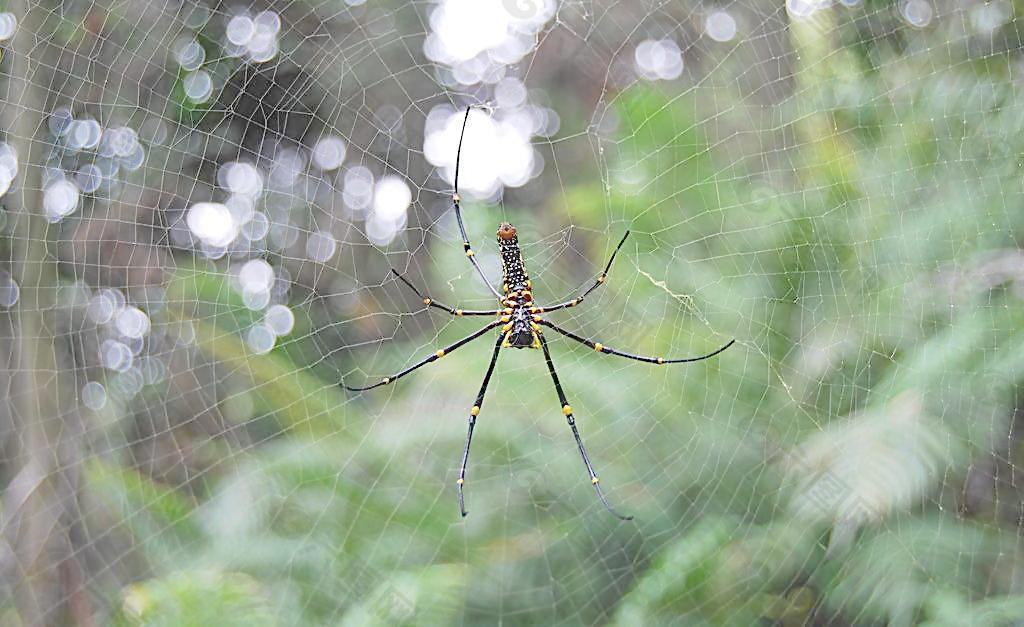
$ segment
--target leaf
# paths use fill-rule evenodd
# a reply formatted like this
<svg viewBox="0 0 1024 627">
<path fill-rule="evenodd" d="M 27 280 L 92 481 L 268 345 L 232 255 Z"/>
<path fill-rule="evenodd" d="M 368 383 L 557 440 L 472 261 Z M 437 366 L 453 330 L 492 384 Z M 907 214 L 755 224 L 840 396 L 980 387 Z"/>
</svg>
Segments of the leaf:
<svg viewBox="0 0 1024 627">
<path fill-rule="evenodd" d="M 337 385 L 326 383 L 293 363 L 285 356 L 277 353 L 253 354 L 238 334 L 220 329 L 216 325 L 199 320 L 192 320 L 197 348 L 213 361 L 233 369 L 234 374 L 247 378 L 268 407 L 272 409 L 282 428 L 288 430 L 301 430 L 307 433 L 335 433 L 346 424 L 347 412 L 344 408 L 348 401 Z"/>
<path fill-rule="evenodd" d="M 157 627 L 204 627 L 215 625 L 222 627 L 269 627 L 279 624 L 267 598 L 257 581 L 242 573 L 210 571 L 183 571 L 132 585 L 124 590 L 121 608 L 116 623 L 122 626 Z"/>
<path fill-rule="evenodd" d="M 797 519 L 833 527 L 830 550 L 840 550 L 849 546 L 857 529 L 866 524 L 879 522 L 898 513 L 907 511 L 924 496 L 940 487 L 947 476 L 946 469 L 955 462 L 965 463 L 966 452 L 942 425 L 926 413 L 921 397 L 911 392 L 898 397 L 879 410 L 851 417 L 831 425 L 802 444 L 786 463 L 796 484 L 788 509 Z"/>
<path fill-rule="evenodd" d="M 85 476 L 87 484 L 108 509 L 116 513 L 144 549 L 151 562 L 162 565 L 174 564 L 182 547 L 190 546 L 202 538 L 202 531 L 194 521 L 195 503 L 169 486 L 163 486 L 134 470 L 118 466 L 101 459 L 92 459 L 85 465 Z"/>
<path fill-rule="evenodd" d="M 825 605 L 833 611 L 842 612 L 861 621 L 878 621 L 896 625 L 910 625 L 919 620 L 926 609 L 937 618 L 956 606 L 965 607 L 967 599 L 975 599 L 982 595 L 1005 593 L 1014 578 L 1019 576 L 1021 557 L 1015 534 L 934 515 L 926 517 L 901 520 L 899 524 L 862 538 L 830 575 L 819 576 L 819 583 L 825 592 Z M 1013 607 L 1013 602 L 1003 605 L 994 597 L 991 610 L 996 614 Z"/>
<path fill-rule="evenodd" d="M 348 610 L 341 619 L 340 626 L 347 627 L 405 625 L 447 625 L 457 623 L 463 612 L 462 604 L 467 585 L 467 568 L 461 565 L 444 564 L 426 568 L 416 572 L 401 572 L 390 575 L 375 574 L 364 567 L 358 571 L 358 576 L 364 579 L 362 586 L 370 586 L 362 601 Z"/>
<path fill-rule="evenodd" d="M 632 589 L 621 599 L 613 621 L 613 625 L 632 625 L 657 624 L 669 616 L 677 616 L 682 613 L 693 612 L 695 618 L 712 607 L 705 604 L 714 596 L 714 590 L 710 586 L 711 574 L 716 568 L 721 557 L 721 551 L 737 528 L 736 522 L 730 519 L 710 518 L 699 523 L 685 535 L 661 552 L 657 558 L 635 583 Z"/>
<path fill-rule="evenodd" d="M 1002 627 L 1013 624 L 1017 624 L 1024 615 L 1024 595 L 1018 595 L 972 600 L 954 591 L 938 591 L 930 596 L 924 607 L 924 613 L 928 618 L 921 623 L 921 627 Z"/>
</svg>

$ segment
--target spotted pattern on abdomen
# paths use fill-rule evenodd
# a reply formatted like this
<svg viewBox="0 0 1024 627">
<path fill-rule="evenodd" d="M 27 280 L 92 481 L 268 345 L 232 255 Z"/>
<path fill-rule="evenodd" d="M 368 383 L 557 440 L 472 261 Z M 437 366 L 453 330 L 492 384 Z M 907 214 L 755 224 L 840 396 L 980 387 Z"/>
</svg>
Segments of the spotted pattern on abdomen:
<svg viewBox="0 0 1024 627">
<path fill-rule="evenodd" d="M 527 289 L 528 276 L 525 269 L 522 254 L 519 247 L 517 238 L 499 239 L 499 244 L 501 255 L 504 281 L 509 291 L 513 292 Z"/>
</svg>

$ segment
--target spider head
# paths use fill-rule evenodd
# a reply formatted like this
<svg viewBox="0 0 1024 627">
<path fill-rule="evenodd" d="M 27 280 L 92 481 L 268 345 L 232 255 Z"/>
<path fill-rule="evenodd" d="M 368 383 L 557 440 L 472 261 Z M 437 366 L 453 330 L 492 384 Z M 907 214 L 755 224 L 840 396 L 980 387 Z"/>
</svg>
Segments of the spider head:
<svg viewBox="0 0 1024 627">
<path fill-rule="evenodd" d="M 516 228 L 508 222 L 504 222 L 500 224 L 497 234 L 499 241 L 507 241 L 516 239 L 517 232 Z"/>
</svg>

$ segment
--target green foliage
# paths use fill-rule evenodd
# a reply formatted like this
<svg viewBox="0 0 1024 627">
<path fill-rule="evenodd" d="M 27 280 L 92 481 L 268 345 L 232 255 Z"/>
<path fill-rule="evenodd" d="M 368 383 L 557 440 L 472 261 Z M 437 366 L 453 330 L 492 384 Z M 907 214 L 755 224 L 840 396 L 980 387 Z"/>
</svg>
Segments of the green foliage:
<svg viewBox="0 0 1024 627">
<path fill-rule="evenodd" d="M 194 517 L 195 503 L 168 487 L 158 485 L 146 479 L 140 473 L 105 462 L 96 460 L 90 463 L 86 470 L 86 481 L 104 506 L 123 520 L 133 537 L 146 539 L 148 558 L 153 564 L 163 568 L 170 568 L 179 563 L 180 553 L 201 538 L 201 530 Z"/>
<path fill-rule="evenodd" d="M 125 627 L 205 627 L 211 625 L 230 627 L 269 627 L 282 623 L 275 616 L 258 582 L 242 574 L 211 571 L 183 571 L 158 579 L 149 580 L 132 586 L 125 591 L 120 615 L 114 624 Z"/>
<path fill-rule="evenodd" d="M 225 53 L 216 36 L 209 36 L 201 24 L 196 31 L 186 30 L 182 37 L 193 36 L 203 49 L 205 62 L 193 72 L 180 67 L 176 69 L 167 104 L 167 109 L 164 113 L 165 117 L 185 125 L 198 126 L 217 108 L 219 89 L 239 66 L 238 61 Z M 200 99 L 190 96 L 187 86 L 188 81 L 195 80 L 196 76 L 207 76 L 211 77 L 209 93 Z M 197 8 L 194 13 L 200 13 Z"/>
<path fill-rule="evenodd" d="M 860 620 L 895 625 L 914 624 L 928 613 L 937 621 L 961 619 L 963 615 L 956 611 L 966 606 L 970 599 L 1002 594 L 1020 563 L 1015 537 L 998 533 L 989 528 L 928 516 L 900 522 L 898 526 L 864 537 L 840 564 L 829 564 L 818 573 L 825 596 L 825 605 L 833 611 L 856 617 Z M 1001 609 L 1013 607 L 996 595 L 990 602 L 993 619 Z M 989 573 L 991 577 L 979 577 L 979 571 Z"/>
<path fill-rule="evenodd" d="M 124 590 L 123 624 L 266 624 L 276 614 L 287 624 L 444 624 L 493 622 L 495 610 L 524 623 L 748 625 L 766 618 L 790 625 L 820 619 L 853 624 L 1008 625 L 1024 614 L 1020 547 L 1009 520 L 961 513 L 962 490 L 978 463 L 1020 462 L 1019 436 L 1009 436 L 1024 368 L 1024 316 L 1018 275 L 990 271 L 1015 255 L 1024 232 L 1017 158 L 1024 150 L 1024 119 L 1013 105 L 1020 88 L 995 68 L 905 51 L 882 40 L 837 52 L 820 32 L 801 30 L 791 44 L 809 60 L 796 68 L 793 93 L 774 124 L 746 130 L 792 165 L 786 176 L 741 164 L 701 121 L 716 119 L 718 103 L 639 84 L 613 97 L 619 124 L 612 170 L 640 169 L 651 184 L 640 187 L 574 179 L 551 203 L 550 224 L 579 226 L 588 259 L 601 259 L 619 234 L 608 218 L 630 225 L 636 236 L 611 272 L 619 294 L 601 292 L 602 306 L 565 317 L 597 337 L 617 334 L 624 348 L 706 351 L 734 334 L 739 343 L 719 359 L 678 371 L 634 369 L 566 343 L 553 346 L 582 429 L 612 500 L 638 516 L 636 525 L 616 525 L 595 506 L 567 429 L 533 355 L 505 355 L 475 438 L 467 496 L 471 516 L 461 526 L 455 513 L 453 472 L 465 433 L 464 415 L 487 356 L 467 351 L 374 398 L 347 399 L 323 363 L 312 333 L 262 356 L 251 353 L 240 338 L 254 319 L 217 266 L 178 271 L 167 286 L 168 302 L 188 304 L 166 315 L 193 328 L 198 353 L 228 370 L 274 425 L 246 428 L 260 435 L 204 498 L 185 498 L 109 463 L 88 467 L 87 481 L 125 519 L 159 577 Z M 405 364 L 408 353 L 463 334 L 462 322 L 452 322 L 433 337 L 388 344 L 373 369 Z M 430 283 L 443 286 L 462 254 L 457 247 L 429 252 L 439 269 Z M 591 277 L 596 269 L 557 258 L 550 272 Z M 469 224 L 478 240 L 489 223 L 476 218 Z M 749 110 L 737 108 L 733 122 L 750 124 Z M 1009 490 L 992 498 L 1018 503 L 1020 495 Z"/>
<path fill-rule="evenodd" d="M 664 624 L 673 616 L 685 616 L 690 624 L 698 623 L 701 614 L 714 615 L 716 590 L 710 581 L 723 556 L 722 552 L 737 529 L 737 525 L 731 521 L 712 518 L 702 522 L 661 553 L 636 583 L 631 591 L 623 597 L 616 611 L 615 625 Z M 748 615 L 749 621 L 757 617 Z"/>
<path fill-rule="evenodd" d="M 242 339 L 242 333 L 257 321 L 252 311 L 245 306 L 225 275 L 200 268 L 179 270 L 169 281 L 167 289 L 169 300 L 179 306 L 180 310 L 168 312 L 173 319 L 190 325 L 195 336 L 196 346 L 209 360 L 228 366 L 244 379 L 248 390 L 258 398 L 260 405 L 277 420 L 277 430 L 299 429 L 305 433 L 334 432 L 344 424 L 343 408 L 346 400 L 339 387 L 325 383 L 291 359 L 286 348 L 281 347 L 266 356 L 253 355 Z"/>
</svg>

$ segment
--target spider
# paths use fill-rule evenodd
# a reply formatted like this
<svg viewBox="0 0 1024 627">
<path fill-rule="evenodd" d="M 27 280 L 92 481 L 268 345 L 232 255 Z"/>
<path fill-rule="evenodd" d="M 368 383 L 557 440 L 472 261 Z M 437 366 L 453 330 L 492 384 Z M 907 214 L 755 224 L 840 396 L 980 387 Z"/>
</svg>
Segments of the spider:
<svg viewBox="0 0 1024 627">
<path fill-rule="evenodd" d="M 462 239 L 465 255 L 502 307 L 494 310 L 466 310 L 445 305 L 429 297 L 393 268 L 391 272 L 422 299 L 424 305 L 442 310 L 453 316 L 496 316 L 495 320 L 478 330 L 393 375 L 365 387 L 342 386 L 351 392 L 361 392 L 390 384 L 420 368 L 437 360 L 496 329 L 497 335 L 491 358 L 475 401 L 469 412 L 468 431 L 462 455 L 457 486 L 459 509 L 464 518 L 467 514 L 463 490 L 473 433 L 501 348 L 541 349 L 558 399 L 599 500 L 608 512 L 624 521 L 634 517 L 620 514 L 611 506 L 603 492 L 578 430 L 573 412 L 556 372 L 542 327 L 545 327 L 601 353 L 653 364 L 674 364 L 701 361 L 718 355 L 735 343 L 735 338 L 711 353 L 695 357 L 670 359 L 637 355 L 617 350 L 562 328 L 543 317 L 546 313 L 578 306 L 589 295 L 603 284 L 617 254 L 624 244 L 631 231 L 626 231 L 593 284 L 576 297 L 553 305 L 541 306 L 533 301 L 532 283 L 527 274 L 518 241 L 516 228 L 508 222 L 502 222 L 497 231 L 497 242 L 500 250 L 503 276 L 503 293 L 499 293 L 490 282 L 478 263 L 467 235 L 461 214 L 458 178 L 463 139 L 472 106 L 466 108 L 457 151 L 454 182 L 453 207 Z"/>
</svg>

